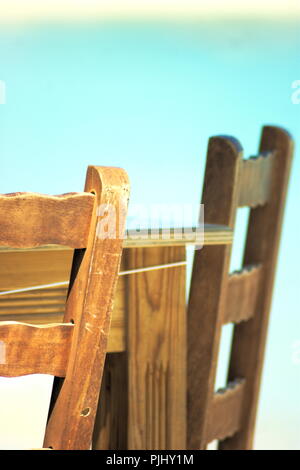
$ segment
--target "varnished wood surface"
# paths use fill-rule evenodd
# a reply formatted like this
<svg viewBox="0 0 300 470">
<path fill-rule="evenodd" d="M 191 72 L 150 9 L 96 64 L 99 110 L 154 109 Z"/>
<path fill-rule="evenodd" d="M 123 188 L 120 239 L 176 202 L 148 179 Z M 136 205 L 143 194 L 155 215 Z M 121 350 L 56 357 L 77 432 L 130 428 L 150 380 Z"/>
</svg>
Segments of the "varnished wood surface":
<svg viewBox="0 0 300 470">
<path fill-rule="evenodd" d="M 127 325 L 128 377 L 128 449 L 185 449 L 186 421 L 186 327 L 185 282 L 186 271 L 185 266 L 179 266 L 171 269 L 161 270 L 128 276 L 126 280 L 127 286 L 127 301 L 128 321 Z M 164 264 L 185 259 L 185 251 L 183 247 L 171 247 L 167 248 L 159 248 L 128 250 L 126 254 L 126 264 L 129 269 L 138 268 L 152 264 Z"/>
<path fill-rule="evenodd" d="M 46 325 L 40 326 L 14 322 L 0 322 L 0 376 L 13 377 L 36 373 L 44 374 L 48 374 L 61 377 L 65 376 L 74 326 L 73 324 L 62 324 Z"/>
<path fill-rule="evenodd" d="M 206 247 L 195 256 L 190 295 L 188 325 L 188 446 L 192 449 L 204 449 L 210 439 L 219 439 L 219 449 L 248 450 L 252 448 L 259 391 L 264 355 L 273 283 L 286 193 L 293 150 L 293 143 L 288 133 L 280 128 L 266 126 L 263 130 L 258 157 L 243 161 L 241 147 L 234 139 L 215 138 L 210 141 L 205 177 L 203 197 L 206 209 L 206 221 L 226 224 L 233 228 L 238 207 L 246 205 L 251 207 L 242 272 L 228 276 L 230 247 Z M 243 380 L 242 392 L 237 388 L 238 400 L 228 393 L 222 398 L 216 398 L 213 393 L 218 355 L 221 325 L 229 322 L 235 322 L 228 377 L 228 383 Z M 217 405 L 222 399 L 223 405 Z"/>
<path fill-rule="evenodd" d="M 27 248 L 50 244 L 58 244 L 78 248 L 85 247 L 87 242 L 92 212 L 95 200 L 94 194 L 80 193 L 71 193 L 58 196 L 48 196 L 40 194 L 30 193 L 11 193 L 13 194 L 0 195 L 0 242 L 1 246 L 7 246 L 17 248 Z"/>
<path fill-rule="evenodd" d="M 206 246 L 199 252 L 195 251 L 188 309 L 188 381 L 187 389 L 188 397 L 187 443 L 188 449 L 205 449 L 207 442 L 209 414 L 214 392 L 214 387 L 218 355 L 226 293 L 224 289 L 228 276 L 230 257 L 230 245 L 225 246 Z M 242 148 L 237 140 L 227 137 L 217 137 L 210 139 L 209 143 L 202 201 L 205 206 L 205 216 L 207 221 L 227 225 L 233 229 L 238 198 L 238 181 L 240 165 L 242 158 Z"/>
<path fill-rule="evenodd" d="M 244 266 L 261 264 L 264 270 L 256 303 L 254 316 L 248 321 L 236 325 L 234 332 L 228 378 L 229 382 L 235 377 L 244 377 L 246 381 L 242 409 L 241 428 L 235 435 L 221 443 L 220 448 L 228 450 L 235 449 L 252 449 L 256 415 L 264 357 L 274 278 L 287 190 L 293 154 L 293 142 L 291 136 L 284 129 L 267 126 L 263 128 L 260 146 L 260 153 L 273 152 L 275 158 L 270 179 L 270 189 L 268 202 L 264 206 L 260 206 L 251 210 L 243 264 Z"/>
</svg>

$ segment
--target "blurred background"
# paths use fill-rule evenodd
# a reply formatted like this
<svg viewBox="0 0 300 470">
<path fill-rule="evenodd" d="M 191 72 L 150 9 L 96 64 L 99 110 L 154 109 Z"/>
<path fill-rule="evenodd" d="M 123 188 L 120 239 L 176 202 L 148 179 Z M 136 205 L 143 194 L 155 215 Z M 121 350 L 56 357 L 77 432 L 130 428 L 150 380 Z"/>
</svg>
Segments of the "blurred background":
<svg viewBox="0 0 300 470">
<path fill-rule="evenodd" d="M 122 166 L 128 171 L 131 182 L 131 206 L 138 203 L 199 203 L 202 186 L 208 137 L 218 134 L 231 134 L 239 139 L 247 156 L 256 154 L 262 125 L 274 124 L 287 128 L 297 143 L 290 184 L 278 266 L 255 439 L 255 449 L 300 449 L 300 374 L 299 243 L 300 158 L 298 141 L 300 134 L 300 70 L 300 6 L 298 1 L 256 0 L 247 2 L 212 0 L 202 3 L 191 0 L 129 1 L 11 1 L 0 5 L 0 162 L 1 167 L 0 192 L 29 191 L 54 194 L 83 190 L 87 164 Z M 0 449 L 41 447 L 52 378 L 45 376 L 0 379 Z M 238 215 L 238 228 L 233 250 L 232 269 L 239 268 L 248 212 L 242 208 Z M 231 331 L 230 326 L 225 328 L 220 355 L 221 363 L 216 385 L 224 384 Z"/>
</svg>

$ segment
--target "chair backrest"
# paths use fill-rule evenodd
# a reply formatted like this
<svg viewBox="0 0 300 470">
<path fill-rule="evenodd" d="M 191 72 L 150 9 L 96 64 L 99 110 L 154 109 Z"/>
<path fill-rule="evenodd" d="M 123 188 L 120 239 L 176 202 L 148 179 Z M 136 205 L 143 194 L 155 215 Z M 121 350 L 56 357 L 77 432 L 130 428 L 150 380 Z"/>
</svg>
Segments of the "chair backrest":
<svg viewBox="0 0 300 470">
<path fill-rule="evenodd" d="M 127 207 L 129 186 L 127 176 L 124 170 L 116 168 L 90 166 L 87 172 L 85 192 L 65 194 L 60 196 L 49 196 L 27 193 L 17 193 L 0 196 L 0 245 L 21 248 L 36 247 L 48 244 L 59 244 L 75 248 L 63 324 L 36 325 L 14 322 L 0 322 L 0 375 L 10 377 L 35 373 L 52 374 L 56 378 L 45 436 L 44 447 L 56 449 L 89 449 L 91 445 L 92 435 L 106 351 L 113 297 L 117 278 L 121 254 Z"/>
<path fill-rule="evenodd" d="M 204 214 L 206 223 L 223 224 L 233 228 L 238 207 L 247 206 L 251 208 L 242 271 L 229 275 L 231 246 L 207 246 L 195 253 L 188 310 L 188 449 L 205 449 L 209 441 L 218 440 L 220 449 L 250 449 L 252 445 L 267 329 L 273 282 L 285 201 L 293 150 L 292 140 L 287 132 L 279 128 L 267 126 L 263 129 L 258 157 L 242 160 L 242 149 L 238 141 L 230 137 L 213 137 L 209 143 L 203 194 Z M 215 381 L 221 330 L 225 323 L 235 323 L 228 376 L 228 386 L 214 394 Z"/>
</svg>

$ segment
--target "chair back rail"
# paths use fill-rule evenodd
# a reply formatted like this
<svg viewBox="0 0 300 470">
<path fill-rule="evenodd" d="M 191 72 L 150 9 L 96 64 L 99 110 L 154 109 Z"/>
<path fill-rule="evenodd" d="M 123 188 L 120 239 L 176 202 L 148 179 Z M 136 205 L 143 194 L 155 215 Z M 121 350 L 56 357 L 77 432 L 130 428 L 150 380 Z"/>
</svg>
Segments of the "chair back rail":
<svg viewBox="0 0 300 470">
<path fill-rule="evenodd" d="M 57 196 L 53 196 L 31 193 L 13 193 L 0 196 L 0 238 L 2 246 L 8 246 L 16 248 L 29 248 L 52 244 L 64 245 L 73 248 L 81 248 L 86 247 L 87 241 L 89 234 L 91 218 L 95 199 L 94 194 L 82 193 L 70 193 Z"/>
<path fill-rule="evenodd" d="M 71 193 L 58 196 L 50 196 L 28 193 L 17 193 L 0 196 L 0 245 L 21 248 L 37 247 L 50 244 L 57 244 L 74 248 L 74 253 L 69 286 L 65 306 L 62 301 L 65 296 L 65 289 L 48 290 L 44 311 L 39 295 L 34 292 L 22 293 L 21 297 L 8 298 L 3 305 L 4 310 L 14 309 L 21 317 L 29 313 L 27 306 L 41 309 L 47 315 L 57 311 L 58 307 L 64 310 L 63 324 L 34 325 L 8 321 L 0 323 L 0 375 L 9 377 L 35 373 L 53 374 L 55 380 L 44 443 L 45 448 L 62 449 L 90 449 L 93 429 L 101 383 L 111 317 L 112 304 L 120 263 L 127 208 L 129 187 L 128 178 L 124 170 L 117 168 L 89 166 L 84 193 Z"/>
<path fill-rule="evenodd" d="M 16 322 L 1 322 L 0 325 L 0 376 L 13 377 L 35 373 L 44 374 L 49 374 L 62 377 L 66 375 L 67 366 L 72 337 L 74 326 L 73 324 L 59 324 L 39 325 L 39 326 Z"/>
<path fill-rule="evenodd" d="M 209 143 L 203 195 L 206 222 L 224 224 L 234 229 L 237 208 L 247 206 L 251 207 L 245 252 L 242 271 L 229 275 L 231 246 L 206 246 L 201 250 L 195 252 L 188 310 L 188 449 L 204 449 L 213 438 L 219 440 L 219 449 L 252 449 L 255 421 L 273 285 L 285 200 L 294 145 L 289 134 L 281 128 L 267 126 L 263 128 L 258 157 L 243 160 L 241 147 L 238 141 L 230 137 L 213 137 Z M 235 323 L 228 375 L 228 387 L 220 397 L 214 391 L 220 339 L 222 324 Z M 233 391 L 230 384 L 238 382 L 238 386 Z"/>
</svg>

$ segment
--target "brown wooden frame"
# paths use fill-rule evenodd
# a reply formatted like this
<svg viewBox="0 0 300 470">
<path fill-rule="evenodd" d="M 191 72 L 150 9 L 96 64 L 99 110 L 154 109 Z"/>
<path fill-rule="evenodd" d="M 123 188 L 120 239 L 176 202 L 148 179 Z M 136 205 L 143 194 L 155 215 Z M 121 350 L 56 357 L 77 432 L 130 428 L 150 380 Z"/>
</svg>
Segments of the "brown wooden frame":
<svg viewBox="0 0 300 470">
<path fill-rule="evenodd" d="M 204 449 L 211 440 L 219 440 L 219 449 L 243 450 L 252 448 L 256 413 L 268 323 L 275 269 L 287 187 L 293 151 L 293 143 L 289 134 L 281 128 L 267 126 L 263 128 L 258 158 L 242 159 L 242 149 L 238 141 L 230 137 L 213 137 L 209 143 L 203 197 L 206 222 L 227 225 L 234 229 L 237 207 L 251 206 L 248 231 L 242 271 L 228 276 L 231 246 L 208 246 L 195 253 L 188 312 L 188 449 Z M 227 389 L 214 393 L 216 371 L 222 325 L 230 322 L 235 323 L 228 377 Z"/>
<path fill-rule="evenodd" d="M 114 302 L 111 327 L 108 339 L 108 347 L 93 441 L 94 447 L 98 449 L 179 449 L 186 449 L 186 313 L 185 266 L 181 265 L 166 269 L 119 277 Z M 23 249 L 0 248 L 0 283 L 2 292 L 25 287 L 64 281 L 69 278 L 72 250 L 57 245 Z M 67 288 L 63 285 L 24 292 L 16 292 L 0 296 L 0 318 L 6 321 L 15 320 L 37 324 L 62 322 Z M 200 240 L 188 238 L 175 239 L 171 229 L 154 238 L 138 237 L 136 231 L 127 231 L 123 244 L 121 271 L 162 264 L 186 261 L 186 245 Z M 233 231 L 224 226 L 204 225 L 204 245 L 231 244 Z M 151 373 L 145 373 L 145 366 Z"/>
<path fill-rule="evenodd" d="M 0 375 L 11 377 L 32 373 L 54 374 L 57 378 L 53 392 L 51 408 L 45 434 L 44 447 L 56 449 L 87 449 L 91 447 L 92 436 L 107 345 L 113 299 L 121 257 L 129 188 L 128 179 L 124 170 L 117 168 L 89 166 L 84 193 L 73 193 L 60 196 L 48 196 L 25 193 L 18 193 L 0 196 L 0 244 L 20 248 L 36 247 L 47 244 L 56 244 L 67 245 L 75 249 L 63 324 L 35 325 L 13 322 L 0 322 L 0 340 L 3 346 L 0 368 Z M 103 217 L 108 227 L 115 229 L 115 233 L 105 236 L 100 232 Z"/>
</svg>

